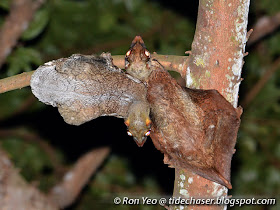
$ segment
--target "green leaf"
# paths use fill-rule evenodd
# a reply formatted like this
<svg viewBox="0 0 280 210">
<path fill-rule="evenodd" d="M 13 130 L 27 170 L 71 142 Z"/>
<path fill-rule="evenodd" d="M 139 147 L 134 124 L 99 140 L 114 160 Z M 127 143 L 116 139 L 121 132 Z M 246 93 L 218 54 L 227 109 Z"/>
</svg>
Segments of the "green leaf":
<svg viewBox="0 0 280 210">
<path fill-rule="evenodd" d="M 22 169 L 21 172 L 26 179 L 27 177 L 27 180 L 31 180 L 40 175 L 42 171 L 45 167 L 51 167 L 51 163 L 46 154 L 36 145 L 27 142 L 20 138 L 14 137 L 16 138 L 7 138 L 1 141 L 2 145 L 3 148 L 7 151 L 14 162 L 16 166 Z M 26 133 L 23 130 L 22 133 Z"/>
<path fill-rule="evenodd" d="M 33 39 L 36 37 L 43 31 L 47 24 L 49 20 L 49 12 L 47 8 L 44 8 L 35 13 L 35 15 L 32 22 L 30 24 L 27 30 L 22 34 L 21 38 L 26 41 L 29 40 Z"/>
<path fill-rule="evenodd" d="M 106 32 L 110 31 L 111 28 L 115 25 L 116 21 L 116 16 L 115 18 L 114 14 L 110 13 L 106 13 L 101 16 L 100 17 L 99 24 L 99 28 L 102 32 Z"/>
<path fill-rule="evenodd" d="M 0 8 L 4 9 L 5 10 L 9 10 L 11 4 L 11 0 L 1 0 L 0 3 Z"/>
<path fill-rule="evenodd" d="M 18 47 L 7 59 L 8 67 L 7 75 L 10 76 L 17 74 L 23 71 L 31 71 L 32 69 L 32 65 L 36 65 L 37 66 L 41 64 L 42 62 L 41 57 L 39 52 L 31 48 Z"/>
<path fill-rule="evenodd" d="M 26 100 L 31 95 L 30 90 L 31 89 L 25 88 L 22 89 L 18 91 L 11 91 L 4 94 L 0 94 L 0 116 L 0 120 L 4 120 L 8 118 L 13 115 L 14 111 L 15 113 L 19 108 Z"/>
<path fill-rule="evenodd" d="M 279 11 L 280 10 L 280 6 L 278 1 L 272 0 L 262 0 L 258 2 L 258 6 L 261 7 L 258 9 L 263 9 L 261 10 L 265 11 L 265 14 L 272 15 L 273 15 Z"/>
</svg>

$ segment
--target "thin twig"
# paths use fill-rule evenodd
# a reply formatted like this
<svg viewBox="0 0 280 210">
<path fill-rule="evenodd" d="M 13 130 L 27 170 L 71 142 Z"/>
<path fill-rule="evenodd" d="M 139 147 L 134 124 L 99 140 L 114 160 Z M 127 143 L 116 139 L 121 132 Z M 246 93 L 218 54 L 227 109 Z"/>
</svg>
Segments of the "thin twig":
<svg viewBox="0 0 280 210">
<path fill-rule="evenodd" d="M 104 148 L 95 149 L 82 156 L 75 165 L 70 171 L 66 173 L 62 181 L 57 185 L 53 187 L 48 196 L 51 201 L 55 204 L 61 208 L 64 208 L 72 204 L 88 181 L 91 176 L 95 173 L 98 168 L 103 162 L 110 152 L 110 148 L 106 147 L 102 147 Z"/>
<path fill-rule="evenodd" d="M 275 72 L 276 71 L 279 69 L 280 65 L 280 57 L 278 57 L 271 66 L 271 67 L 266 70 L 264 74 L 260 79 L 251 89 L 248 93 L 245 98 L 241 103 L 241 105 L 245 108 L 250 104 L 261 90 L 269 80 Z"/>
<path fill-rule="evenodd" d="M 11 53 L 12 49 L 16 44 L 21 35 L 28 27 L 29 22 L 31 21 L 35 12 L 41 5 L 44 1 L 40 0 L 35 1 L 31 0 L 13 0 L 11 8 L 10 13 L 7 17 L 1 29 L 0 30 L 0 44 L 1 48 L 0 53 L 0 69 L 1 67 L 5 61 L 7 56 Z"/>
<path fill-rule="evenodd" d="M 24 73 L 13 76 L 6 78 L 0 80 L 0 93 L 4 93 L 9 91 L 17 89 L 21 89 L 22 88 L 30 85 L 30 82 L 31 76 L 33 73 L 33 71 L 29 72 L 24 72 Z"/>
<path fill-rule="evenodd" d="M 164 55 L 159 55 L 155 53 L 151 56 L 157 60 L 166 68 L 164 69 L 175 71 L 181 74 L 182 77 L 185 78 L 186 70 L 188 66 L 188 56 L 184 56 Z M 17 75 L 6 78 L 0 80 L 0 93 L 4 93 L 13 90 L 19 89 L 30 85 L 31 74 L 32 75 L 34 71 L 30 71 L 32 72 L 27 72 Z M 112 56 L 114 64 L 119 67 L 123 69 L 125 64 L 124 63 L 124 55 L 115 55 L 117 56 Z"/>
</svg>

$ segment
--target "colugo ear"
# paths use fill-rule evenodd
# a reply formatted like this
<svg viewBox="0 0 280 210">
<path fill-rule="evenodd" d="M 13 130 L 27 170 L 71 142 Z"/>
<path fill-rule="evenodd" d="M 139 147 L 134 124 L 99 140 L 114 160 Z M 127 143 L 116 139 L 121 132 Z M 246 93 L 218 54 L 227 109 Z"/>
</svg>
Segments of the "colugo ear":
<svg viewBox="0 0 280 210">
<path fill-rule="evenodd" d="M 130 123 L 129 119 L 126 119 L 124 122 L 127 127 L 129 127 Z"/>
<path fill-rule="evenodd" d="M 146 126 L 147 126 L 151 125 L 152 121 L 151 122 L 150 118 L 146 118 Z"/>
</svg>

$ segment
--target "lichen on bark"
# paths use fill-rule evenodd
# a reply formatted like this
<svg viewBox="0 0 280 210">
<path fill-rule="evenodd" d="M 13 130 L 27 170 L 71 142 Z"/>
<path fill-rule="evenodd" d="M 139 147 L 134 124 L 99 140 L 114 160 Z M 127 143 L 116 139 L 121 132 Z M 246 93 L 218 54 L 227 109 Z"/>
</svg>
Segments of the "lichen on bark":
<svg viewBox="0 0 280 210">
<path fill-rule="evenodd" d="M 247 27 L 249 6 L 250 0 L 244 0 L 237 1 L 231 0 L 227 1 L 213 0 L 200 0 L 199 5 L 198 16 L 196 30 L 191 52 L 189 59 L 189 64 L 186 73 L 186 83 L 187 87 L 205 89 L 216 89 L 235 107 L 237 107 L 239 86 L 241 79 L 241 72 L 243 64 L 243 59 L 245 51 L 245 46 L 247 39 Z M 191 173 L 192 172 L 176 169 L 174 188 L 174 196 L 179 195 L 179 192 L 186 188 L 189 196 L 194 196 L 204 192 L 203 196 L 207 196 L 209 192 L 213 196 L 227 195 L 227 188 Z M 182 175 L 192 180 L 192 184 L 182 185 L 178 184 L 178 180 Z M 191 209 L 223 209 L 227 206 L 209 206 L 205 207 L 201 206 L 192 206 Z M 187 209 L 187 206 L 171 207 L 174 209 Z M 208 190 L 204 191 L 206 186 L 208 186 Z"/>
</svg>

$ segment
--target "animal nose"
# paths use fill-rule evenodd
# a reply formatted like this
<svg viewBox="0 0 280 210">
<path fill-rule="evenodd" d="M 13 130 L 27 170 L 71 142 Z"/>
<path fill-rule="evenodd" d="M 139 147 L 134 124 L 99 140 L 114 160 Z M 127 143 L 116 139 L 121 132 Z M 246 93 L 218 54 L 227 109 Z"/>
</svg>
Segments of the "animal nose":
<svg viewBox="0 0 280 210">
<path fill-rule="evenodd" d="M 139 147 L 142 147 L 144 144 L 147 138 L 145 137 L 139 138 L 139 139 L 134 137 L 134 140 Z"/>
</svg>

